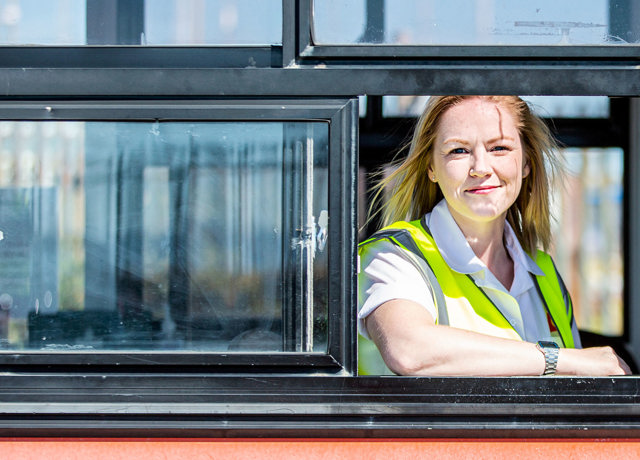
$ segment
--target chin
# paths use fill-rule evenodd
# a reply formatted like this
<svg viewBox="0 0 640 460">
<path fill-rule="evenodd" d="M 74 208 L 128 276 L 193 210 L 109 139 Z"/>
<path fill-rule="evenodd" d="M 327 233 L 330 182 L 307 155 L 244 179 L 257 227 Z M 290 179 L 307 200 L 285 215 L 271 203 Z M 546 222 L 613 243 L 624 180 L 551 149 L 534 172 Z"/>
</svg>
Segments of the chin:
<svg viewBox="0 0 640 460">
<path fill-rule="evenodd" d="M 503 210 L 494 208 L 489 209 L 485 208 L 476 209 L 470 209 L 467 215 L 470 219 L 480 222 L 486 222 L 501 218 L 505 218 L 508 208 Z"/>
</svg>

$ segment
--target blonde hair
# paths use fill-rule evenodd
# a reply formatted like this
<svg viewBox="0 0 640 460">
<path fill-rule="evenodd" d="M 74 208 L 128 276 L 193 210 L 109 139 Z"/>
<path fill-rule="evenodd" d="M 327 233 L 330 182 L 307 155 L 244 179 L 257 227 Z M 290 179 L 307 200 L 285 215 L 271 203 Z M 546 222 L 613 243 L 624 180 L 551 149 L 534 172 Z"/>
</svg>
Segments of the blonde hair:
<svg viewBox="0 0 640 460">
<path fill-rule="evenodd" d="M 434 143 L 437 135 L 440 119 L 447 110 L 465 99 L 479 97 L 494 102 L 510 112 L 516 122 L 525 158 L 530 168 L 529 174 L 524 178 L 519 196 L 507 212 L 507 220 L 513 228 L 523 248 L 532 255 L 539 246 L 547 250 L 551 241 L 549 192 L 552 179 L 561 169 L 555 154 L 557 145 L 546 124 L 532 112 L 528 104 L 517 96 L 431 96 L 416 126 L 406 158 L 394 162 L 395 170 L 390 175 L 379 180 L 373 188 L 373 199 L 370 209 L 370 219 L 375 216 L 375 205 L 383 200 L 388 189 L 392 191 L 381 207 L 383 227 L 399 220 L 415 221 L 430 211 L 443 197 L 438 185 L 430 180 L 428 174 L 432 159 Z"/>
</svg>

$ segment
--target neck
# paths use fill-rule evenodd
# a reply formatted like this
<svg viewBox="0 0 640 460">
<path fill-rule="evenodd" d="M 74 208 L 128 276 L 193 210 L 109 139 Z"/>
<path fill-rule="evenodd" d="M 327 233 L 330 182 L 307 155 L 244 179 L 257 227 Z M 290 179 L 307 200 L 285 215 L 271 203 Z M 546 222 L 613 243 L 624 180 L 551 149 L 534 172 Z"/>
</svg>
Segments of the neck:
<svg viewBox="0 0 640 460">
<path fill-rule="evenodd" d="M 504 242 L 504 221 L 499 225 L 492 225 L 492 227 L 466 226 L 458 224 L 471 248 L 478 258 L 484 262 L 490 269 L 497 263 L 504 263 L 508 255 Z"/>
<path fill-rule="evenodd" d="M 514 275 L 514 267 L 504 242 L 504 235 L 505 217 L 498 218 L 490 221 L 479 223 L 474 221 L 469 223 L 463 217 L 452 214 L 454 219 L 460 228 L 466 240 L 475 254 L 507 289 L 510 289 Z"/>
</svg>

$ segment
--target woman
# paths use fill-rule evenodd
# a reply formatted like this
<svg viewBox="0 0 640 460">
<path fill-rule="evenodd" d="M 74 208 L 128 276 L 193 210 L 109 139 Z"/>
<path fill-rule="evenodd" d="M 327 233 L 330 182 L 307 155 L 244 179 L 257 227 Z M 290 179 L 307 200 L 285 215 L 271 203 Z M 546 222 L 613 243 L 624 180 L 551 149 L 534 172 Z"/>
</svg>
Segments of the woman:
<svg viewBox="0 0 640 460">
<path fill-rule="evenodd" d="M 416 128 L 407 158 L 390 177 L 378 184 L 376 198 L 391 184 L 393 192 L 382 210 L 385 224 L 395 222 L 361 244 L 359 282 L 360 372 L 372 374 L 431 375 L 614 375 L 630 373 L 629 366 L 608 347 L 581 349 L 570 300 L 550 257 L 537 247 L 547 248 L 550 242 L 549 189 L 548 165 L 554 166 L 554 142 L 544 123 L 532 114 L 527 104 L 518 97 L 432 96 Z"/>
</svg>

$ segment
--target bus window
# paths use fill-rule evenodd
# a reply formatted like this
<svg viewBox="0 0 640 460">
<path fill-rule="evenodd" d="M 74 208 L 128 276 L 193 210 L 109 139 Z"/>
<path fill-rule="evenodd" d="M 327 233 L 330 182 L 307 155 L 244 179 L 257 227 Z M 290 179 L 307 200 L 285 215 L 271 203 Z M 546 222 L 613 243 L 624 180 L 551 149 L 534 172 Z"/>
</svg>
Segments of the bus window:
<svg viewBox="0 0 640 460">
<path fill-rule="evenodd" d="M 0 342 L 3 350 L 98 350 L 327 352 L 327 299 L 328 125 L 324 122 L 42 122 L 4 121 L 0 123 L 1 162 L 0 180 L 1 242 Z"/>
</svg>

